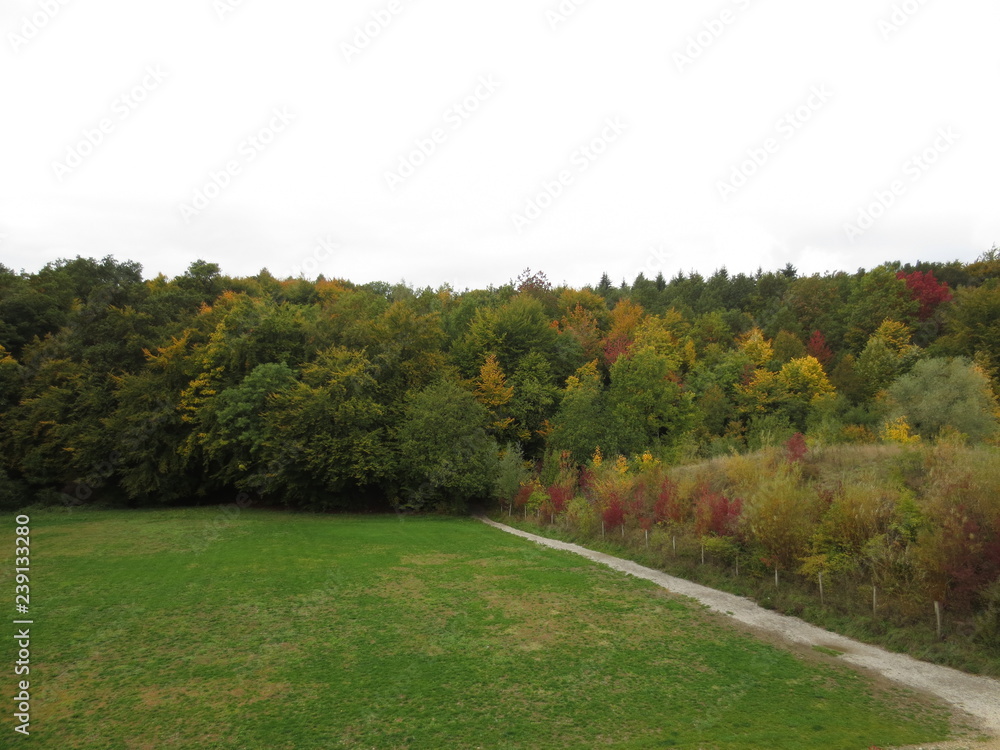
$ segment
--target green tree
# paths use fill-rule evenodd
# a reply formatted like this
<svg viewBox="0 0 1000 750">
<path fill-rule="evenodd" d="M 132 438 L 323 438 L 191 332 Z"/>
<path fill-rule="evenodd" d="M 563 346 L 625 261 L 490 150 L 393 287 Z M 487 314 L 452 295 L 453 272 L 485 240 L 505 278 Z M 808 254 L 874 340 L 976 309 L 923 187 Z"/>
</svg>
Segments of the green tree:
<svg viewBox="0 0 1000 750">
<path fill-rule="evenodd" d="M 267 363 L 257 366 L 239 385 L 224 390 L 204 408 L 200 421 L 202 431 L 199 436 L 211 472 L 220 483 L 245 489 L 253 489 L 252 483 L 245 480 L 252 475 L 266 443 L 265 426 L 265 414 L 274 396 L 292 388 L 296 381 L 295 372 L 285 363 Z"/>
<path fill-rule="evenodd" d="M 498 471 L 498 445 L 486 432 L 489 416 L 486 410 L 471 394 L 452 381 L 444 379 L 430 385 L 412 396 L 399 429 L 399 451 L 403 480 L 404 495 L 410 508 L 422 508 L 439 506 L 455 512 L 465 511 L 470 501 L 488 498 L 493 491 Z"/>
<path fill-rule="evenodd" d="M 363 353 L 343 347 L 330 347 L 302 369 L 301 380 L 290 387 L 287 373 L 282 368 L 263 372 L 260 384 L 247 394 L 257 397 L 270 391 L 262 439 L 246 476 L 237 486 L 279 498 L 288 505 L 321 509 L 363 507 L 366 493 L 374 493 L 391 482 L 397 468 L 385 408 L 378 400 L 378 384 L 372 373 L 372 364 Z"/>
<path fill-rule="evenodd" d="M 856 351 L 860 350 L 885 320 L 898 321 L 909 326 L 916 321 L 920 305 L 912 296 L 904 280 L 897 278 L 896 271 L 886 266 L 882 266 L 868 272 L 856 282 L 848 304 L 849 320 L 846 338 L 848 344 Z"/>
<path fill-rule="evenodd" d="M 495 487 L 495 497 L 503 504 L 511 505 L 522 484 L 528 481 L 531 475 L 525 463 L 520 447 L 516 444 L 511 444 L 504 448 L 500 456 Z"/>
<path fill-rule="evenodd" d="M 939 348 L 945 353 L 964 356 L 981 361 L 990 377 L 1000 380 L 1000 279 L 994 278 L 977 288 L 966 287 L 959 290 L 949 308 L 946 318 L 946 336 L 939 344 Z"/>
<path fill-rule="evenodd" d="M 555 384 L 550 364 L 540 352 L 531 352 L 523 358 L 510 380 L 514 392 L 509 407 L 513 419 L 517 438 L 521 443 L 527 456 L 534 458 L 539 457 L 543 451 L 545 437 L 551 428 L 549 420 L 553 417 L 558 403 L 559 391 Z"/>
<path fill-rule="evenodd" d="M 694 425 L 695 413 L 692 396 L 683 389 L 679 379 L 671 369 L 671 359 L 650 348 L 645 348 L 628 357 L 620 357 L 611 368 L 611 382 L 607 399 L 607 411 L 609 426 L 613 440 L 606 448 L 630 456 L 647 450 L 653 450 L 661 454 L 669 454 Z"/>
<path fill-rule="evenodd" d="M 456 347 L 455 356 L 464 373 L 473 376 L 487 355 L 494 354 L 504 372 L 512 373 L 516 370 L 522 358 L 534 350 L 549 355 L 553 350 L 558 334 L 545 313 L 542 303 L 530 295 L 520 294 L 498 309 L 479 308 L 470 324 L 462 342 Z"/>
<path fill-rule="evenodd" d="M 871 336 L 857 361 L 856 372 L 862 382 L 862 392 L 864 400 L 872 400 L 896 379 L 909 370 L 921 355 L 921 350 L 910 344 L 910 328 L 895 321 L 885 320 Z"/>
<path fill-rule="evenodd" d="M 557 452 L 569 451 L 577 464 L 585 464 L 599 446 L 607 446 L 607 427 L 605 421 L 605 397 L 601 378 L 595 360 L 579 368 L 574 376 L 568 378 L 560 405 L 553 421 L 553 430 L 549 438 L 549 447 Z"/>
<path fill-rule="evenodd" d="M 983 371 L 964 358 L 933 358 L 918 362 L 910 372 L 897 380 L 889 389 L 892 418 L 905 417 L 915 432 L 925 438 L 936 438 L 944 428 L 950 428 L 975 440 L 983 440 L 996 434 L 998 426 L 997 417 L 997 401 L 990 387 L 990 383 Z"/>
</svg>

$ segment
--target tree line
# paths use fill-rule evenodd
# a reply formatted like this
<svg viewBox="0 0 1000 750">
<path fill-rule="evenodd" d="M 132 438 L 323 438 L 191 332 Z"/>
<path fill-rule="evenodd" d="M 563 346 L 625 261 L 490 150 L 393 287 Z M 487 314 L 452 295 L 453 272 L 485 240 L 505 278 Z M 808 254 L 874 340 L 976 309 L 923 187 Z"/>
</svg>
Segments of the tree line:
<svg viewBox="0 0 1000 750">
<path fill-rule="evenodd" d="M 723 268 L 707 278 L 695 273 L 613 284 L 607 276 L 582 289 L 551 285 L 543 274 L 527 271 L 508 284 L 473 290 L 353 282 L 343 279 L 277 279 L 265 270 L 252 277 L 227 277 L 216 264 L 197 260 L 182 276 L 144 279 L 140 265 L 111 258 L 56 260 L 33 274 L 0 267 L 0 505 L 17 508 L 31 503 L 156 505 L 210 501 L 242 491 L 267 502 L 308 509 L 414 508 L 460 510 L 470 501 L 499 498 L 517 466 L 541 472 L 592 463 L 595 452 L 631 459 L 646 454 L 666 464 L 760 449 L 802 433 L 812 445 L 948 439 L 995 442 L 1000 374 L 1000 252 L 994 247 L 972 263 L 888 263 L 873 269 L 800 276 L 794 268 L 731 275 Z"/>
</svg>

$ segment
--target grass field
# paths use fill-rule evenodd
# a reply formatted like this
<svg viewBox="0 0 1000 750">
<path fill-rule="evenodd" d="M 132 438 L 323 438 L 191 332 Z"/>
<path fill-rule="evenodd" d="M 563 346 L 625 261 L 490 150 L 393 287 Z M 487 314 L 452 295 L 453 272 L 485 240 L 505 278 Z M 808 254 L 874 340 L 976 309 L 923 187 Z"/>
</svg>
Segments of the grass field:
<svg viewBox="0 0 1000 750">
<path fill-rule="evenodd" d="M 948 715 L 903 692 L 885 692 L 823 655 L 801 658 L 740 634 L 720 617 L 656 588 L 566 553 L 547 550 L 466 519 L 310 516 L 246 510 L 206 537 L 205 524 L 219 518 L 218 509 L 32 515 L 32 736 L 15 735 L 8 710 L 0 747 L 71 748 L 671 748 L 863 748 L 933 741 L 948 735 Z M 13 518 L 0 535 L 5 550 L 13 550 Z M 11 668 L 2 667 L 4 694 L 13 693 Z M 11 639 L 5 637 L 4 664 L 14 664 Z"/>
</svg>

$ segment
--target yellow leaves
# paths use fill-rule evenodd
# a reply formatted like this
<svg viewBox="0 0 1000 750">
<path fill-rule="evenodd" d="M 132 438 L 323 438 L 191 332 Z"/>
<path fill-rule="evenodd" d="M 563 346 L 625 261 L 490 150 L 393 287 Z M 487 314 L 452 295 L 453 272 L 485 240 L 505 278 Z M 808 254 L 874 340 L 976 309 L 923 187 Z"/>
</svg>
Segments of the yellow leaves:
<svg viewBox="0 0 1000 750">
<path fill-rule="evenodd" d="M 638 351 L 649 348 L 668 359 L 670 371 L 675 371 L 679 370 L 683 361 L 683 352 L 679 338 L 664 319 L 656 316 L 649 316 L 635 329 L 633 350 Z"/>
<path fill-rule="evenodd" d="M 514 388 L 506 385 L 506 378 L 495 354 L 489 354 L 481 368 L 474 393 L 478 401 L 492 411 L 496 410 L 509 402 L 513 396 Z"/>
<path fill-rule="evenodd" d="M 612 340 L 619 337 L 631 337 L 634 331 L 646 319 L 646 314 L 643 308 L 629 299 L 624 299 L 619 302 L 611 312 L 611 324 L 607 339 Z"/>
<path fill-rule="evenodd" d="M 765 337 L 760 328 L 754 327 L 737 339 L 737 348 L 757 367 L 762 367 L 774 358 L 774 350 L 772 345 Z"/>
<path fill-rule="evenodd" d="M 905 416 L 901 416 L 893 420 L 887 420 L 883 425 L 881 432 L 881 436 L 884 441 L 901 444 L 903 445 L 916 443 L 920 441 L 920 436 L 911 434 L 911 428 Z"/>
<path fill-rule="evenodd" d="M 793 401 L 810 403 L 816 405 L 822 400 L 833 396 L 835 389 L 818 360 L 811 356 L 791 360 L 777 373 L 761 368 L 756 369 L 747 383 L 736 386 L 742 409 L 745 413 L 761 413 L 782 402 Z"/>
<path fill-rule="evenodd" d="M 751 413 L 764 411 L 780 397 L 778 377 L 776 373 L 763 369 L 756 369 L 747 385 L 738 385 L 736 389 L 741 398 L 744 411 Z"/>
<path fill-rule="evenodd" d="M 593 360 L 577 369 L 576 374 L 567 378 L 566 394 L 585 388 L 592 387 L 599 387 L 600 379 L 597 360 Z"/>
<path fill-rule="evenodd" d="M 809 401 L 825 395 L 834 393 L 835 389 L 816 357 L 807 356 L 798 359 L 794 359 L 784 365 L 778 375 L 778 381 L 780 385 L 790 397 L 803 399 Z"/>
<path fill-rule="evenodd" d="M 616 460 L 614 469 L 618 474 L 623 475 L 628 473 L 629 468 L 628 459 L 624 456 L 618 455 Z"/>
<path fill-rule="evenodd" d="M 595 469 L 600 468 L 603 463 L 603 456 L 599 445 L 595 450 L 592 459 L 592 464 Z"/>
<path fill-rule="evenodd" d="M 896 355 L 903 355 L 910 349 L 911 343 L 911 329 L 906 325 L 887 318 L 879 327 L 872 336 L 872 338 L 880 338 Z"/>
<path fill-rule="evenodd" d="M 683 360 L 687 368 L 690 369 L 694 367 L 697 361 L 697 354 L 694 342 L 689 338 L 685 343 L 682 355 Z"/>
<path fill-rule="evenodd" d="M 507 418 L 497 419 L 491 423 L 490 429 L 499 434 L 511 428 L 514 423 L 514 419 L 508 416 Z"/>
</svg>

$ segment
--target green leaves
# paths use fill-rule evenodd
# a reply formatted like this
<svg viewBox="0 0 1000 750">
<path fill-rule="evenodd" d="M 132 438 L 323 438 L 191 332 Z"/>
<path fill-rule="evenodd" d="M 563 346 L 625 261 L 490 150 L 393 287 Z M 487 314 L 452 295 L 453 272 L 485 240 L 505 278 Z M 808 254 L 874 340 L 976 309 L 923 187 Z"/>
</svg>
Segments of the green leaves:
<svg viewBox="0 0 1000 750">
<path fill-rule="evenodd" d="M 471 499 L 490 497 L 498 471 L 498 445 L 486 432 L 488 414 L 470 393 L 451 381 L 441 380 L 416 393 L 411 399 L 399 430 L 399 446 L 401 465 L 404 475 L 404 497 L 410 507 L 426 508 L 441 504 L 452 510 L 462 510 Z"/>
<path fill-rule="evenodd" d="M 977 442 L 996 435 L 998 428 L 996 399 L 991 391 L 989 380 L 983 371 L 964 358 L 935 358 L 918 362 L 910 373 L 898 379 L 889 389 L 891 417 L 905 417 L 915 432 L 925 438 L 936 438 L 947 428 Z"/>
</svg>

